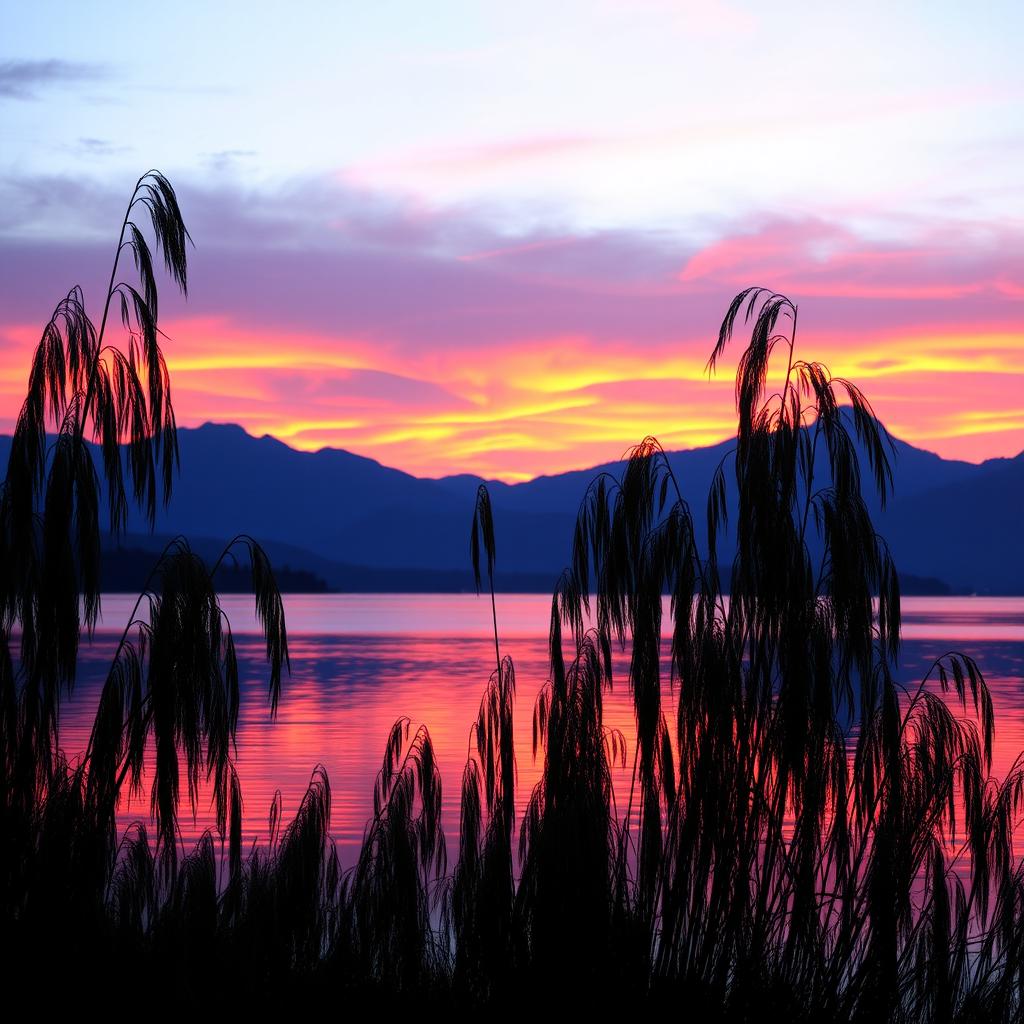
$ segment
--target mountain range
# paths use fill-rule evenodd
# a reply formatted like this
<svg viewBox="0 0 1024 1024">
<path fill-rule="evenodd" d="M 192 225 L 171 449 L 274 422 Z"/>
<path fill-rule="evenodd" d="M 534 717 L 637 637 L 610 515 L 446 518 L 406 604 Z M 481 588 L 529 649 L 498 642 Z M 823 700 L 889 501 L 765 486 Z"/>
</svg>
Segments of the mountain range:
<svg viewBox="0 0 1024 1024">
<path fill-rule="evenodd" d="M 179 428 L 181 468 L 169 506 L 159 512 L 154 532 L 136 511 L 117 546 L 142 553 L 160 549 L 169 537 L 183 533 L 206 558 L 228 538 L 247 532 L 264 545 L 275 564 L 314 575 L 335 590 L 458 590 L 471 588 L 469 534 L 477 486 L 486 481 L 491 496 L 497 539 L 496 585 L 502 590 L 549 591 L 569 558 L 576 512 L 590 481 L 603 470 L 618 475 L 621 462 L 509 484 L 462 474 L 435 479 L 419 478 L 343 450 L 298 451 L 270 436 L 252 437 L 239 426 L 208 423 L 198 428 Z M 894 494 L 883 508 L 872 493 L 865 462 L 865 494 L 878 532 L 887 540 L 901 574 L 911 581 L 921 577 L 926 590 L 946 587 L 958 593 L 1016 594 L 1024 592 L 1024 538 L 1020 525 L 1024 496 L 1024 454 L 975 464 L 950 460 L 895 439 Z M 713 474 L 732 443 L 668 453 L 669 462 L 692 509 L 701 546 L 706 498 Z M 10 437 L 0 437 L 0 465 L 6 465 Z M 731 555 L 723 546 L 722 565 Z"/>
</svg>

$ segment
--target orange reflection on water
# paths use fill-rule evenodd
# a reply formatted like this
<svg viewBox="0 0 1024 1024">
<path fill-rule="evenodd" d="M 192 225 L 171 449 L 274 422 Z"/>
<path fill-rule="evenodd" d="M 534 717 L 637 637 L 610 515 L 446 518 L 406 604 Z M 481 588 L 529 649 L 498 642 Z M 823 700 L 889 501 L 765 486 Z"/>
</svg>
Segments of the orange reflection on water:
<svg viewBox="0 0 1024 1024">
<path fill-rule="evenodd" d="M 481 697 L 495 663 L 489 603 L 467 595 L 320 595 L 286 597 L 292 673 L 286 677 L 276 722 L 269 719 L 263 641 L 256 635 L 250 602 L 236 596 L 224 599 L 236 636 L 242 687 L 236 758 L 244 799 L 243 833 L 246 844 L 267 840 L 267 813 L 276 790 L 281 789 L 286 822 L 296 811 L 315 765 L 324 764 L 333 787 L 332 830 L 346 864 L 353 861 L 371 808 L 373 784 L 391 725 L 401 715 L 428 727 L 443 780 L 443 814 L 450 855 L 458 848 L 459 786 Z M 907 684 L 919 679 L 935 657 L 955 648 L 975 658 L 991 686 L 997 719 L 993 772 L 1001 777 L 1024 747 L 1024 599 L 914 598 L 904 603 L 904 648 L 899 678 Z M 541 595 L 497 595 L 502 654 L 512 656 L 516 672 L 515 736 L 518 771 L 517 810 L 519 820 L 540 774 L 542 753 L 533 759 L 531 721 L 535 699 L 548 677 L 547 628 L 550 600 Z M 131 604 L 126 598 L 106 597 L 104 628 L 82 652 L 79 686 L 62 714 L 61 743 L 68 755 L 85 749 L 102 679 Z M 634 725 L 626 654 L 616 656 L 613 689 L 605 696 L 605 725 L 622 730 L 629 748 L 625 768 L 615 767 L 612 777 L 621 800 L 628 792 L 632 769 Z M 189 844 L 215 822 L 208 789 L 201 791 L 195 819 L 184 807 L 181 816 L 182 839 Z M 121 825 L 149 817 L 148 789 L 143 799 L 121 807 Z M 673 698 L 666 688 L 666 716 L 671 723 Z"/>
</svg>

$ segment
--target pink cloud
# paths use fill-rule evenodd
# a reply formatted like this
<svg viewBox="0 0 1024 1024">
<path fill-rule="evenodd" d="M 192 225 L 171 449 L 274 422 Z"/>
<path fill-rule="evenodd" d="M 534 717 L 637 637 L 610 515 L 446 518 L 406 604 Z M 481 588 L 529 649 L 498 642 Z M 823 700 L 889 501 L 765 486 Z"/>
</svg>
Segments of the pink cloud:
<svg viewBox="0 0 1024 1024">
<path fill-rule="evenodd" d="M 803 296 L 898 300 L 953 300 L 991 290 L 1015 297 L 1024 293 L 1024 278 L 1017 282 L 1006 273 L 998 248 L 1004 240 L 1019 248 L 1021 238 L 996 238 L 980 252 L 964 232 L 948 228 L 907 244 L 873 243 L 838 225 L 812 220 L 769 222 L 753 233 L 723 238 L 690 257 L 678 277 L 683 283 L 717 281 L 741 287 L 752 281 L 772 281 L 775 289 Z"/>
<path fill-rule="evenodd" d="M 318 185 L 307 194 L 294 190 L 257 204 L 230 194 L 183 196 L 196 246 L 188 305 L 167 296 L 161 305 L 178 421 L 234 420 L 256 433 L 270 432 L 306 448 L 334 444 L 428 476 L 464 469 L 511 479 L 606 461 L 652 431 L 673 447 L 707 444 L 729 433 L 734 413 L 729 369 L 710 382 L 702 370 L 725 309 L 739 288 L 760 283 L 786 292 L 801 305 L 800 351 L 861 383 L 883 419 L 905 439 L 969 459 L 1016 453 L 1024 444 L 1017 413 L 1024 368 L 1024 282 L 1014 268 L 1024 264 L 1024 235 L 1006 227 L 934 228 L 898 244 L 872 242 L 841 222 L 764 220 L 753 230 L 724 228 L 708 245 L 641 233 L 543 234 L 511 239 L 466 214 L 413 210 Z M 0 256 L 7 271 L 0 281 L 0 429 L 9 429 L 20 405 L 31 352 L 54 301 L 79 280 L 94 308 L 108 272 L 109 244 L 103 242 L 26 242 L 0 237 Z M 332 217 L 348 226 L 326 231 L 320 226 Z"/>
</svg>

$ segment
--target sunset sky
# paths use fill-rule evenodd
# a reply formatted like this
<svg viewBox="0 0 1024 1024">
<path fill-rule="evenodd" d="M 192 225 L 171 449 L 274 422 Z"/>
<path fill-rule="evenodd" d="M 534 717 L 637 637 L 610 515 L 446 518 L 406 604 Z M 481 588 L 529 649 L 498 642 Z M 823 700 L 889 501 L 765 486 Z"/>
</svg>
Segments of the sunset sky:
<svg viewBox="0 0 1024 1024">
<path fill-rule="evenodd" d="M 10 431 L 24 393 L 31 351 L 57 299 L 80 282 L 97 318 L 124 206 L 138 173 L 157 166 L 175 183 L 194 243 L 189 302 L 160 298 L 178 424 L 233 421 L 301 448 L 342 447 L 423 476 L 468 471 L 512 481 L 611 460 L 650 432 L 672 449 L 714 443 L 735 430 L 731 363 L 712 381 L 703 370 L 728 301 L 747 284 L 782 290 L 800 306 L 799 352 L 858 382 L 894 434 L 946 456 L 977 461 L 1024 450 L 1024 63 L 1024 7 L 1018 3 L 757 4 L 614 0 L 580 3 L 259 4 L 250 1 L 134 10 L 122 3 L 8 5 L 0 32 L 0 431 Z"/>
</svg>

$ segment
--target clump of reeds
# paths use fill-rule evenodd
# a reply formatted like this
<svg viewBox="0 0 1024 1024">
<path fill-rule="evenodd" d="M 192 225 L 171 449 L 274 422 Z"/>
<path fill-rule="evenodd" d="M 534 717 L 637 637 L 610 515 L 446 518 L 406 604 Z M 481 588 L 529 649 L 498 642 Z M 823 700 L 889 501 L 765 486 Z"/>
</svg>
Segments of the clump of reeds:
<svg viewBox="0 0 1024 1024">
<path fill-rule="evenodd" d="M 212 783 L 220 839 L 228 842 L 226 903 L 235 906 L 242 883 L 241 796 L 233 761 L 239 699 L 238 668 L 231 629 L 212 582 L 218 564 L 208 568 L 179 537 L 159 557 L 118 645 L 101 693 L 87 751 L 71 764 L 59 749 L 60 701 L 74 686 L 80 635 L 93 631 L 100 611 L 100 495 L 105 488 L 111 532 L 123 531 L 131 500 L 154 521 L 159 498 L 169 499 L 178 452 L 168 373 L 161 347 L 153 253 L 140 225 L 145 218 L 173 283 L 186 292 L 188 237 L 173 188 L 163 175 L 153 170 L 139 178 L 124 215 L 98 330 L 88 314 L 82 289 L 75 287 L 59 302 L 37 346 L 0 496 L 0 878 L 3 956 L 13 972 L 32 977 L 46 962 L 45 951 L 58 933 L 74 969 L 85 975 L 113 944 L 137 961 L 148 947 L 160 951 L 175 933 L 193 957 L 216 939 L 222 898 L 210 835 L 179 863 L 178 815 L 182 777 L 194 812 L 201 782 Z M 288 655 L 283 606 L 269 561 L 253 538 L 238 537 L 221 557 L 248 554 L 257 614 L 266 636 L 271 714 L 276 708 Z M 115 816 L 121 797 L 141 790 L 147 751 L 152 755 L 150 804 L 155 825 L 155 846 L 141 825 L 117 842 Z M 119 317 L 124 333 L 120 345 L 111 340 L 110 325 Z M 130 251 L 137 279 L 121 276 Z"/>
</svg>

